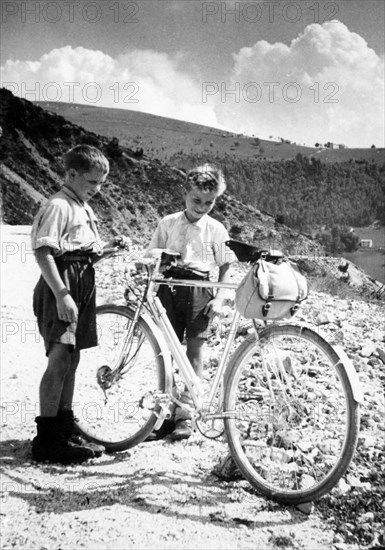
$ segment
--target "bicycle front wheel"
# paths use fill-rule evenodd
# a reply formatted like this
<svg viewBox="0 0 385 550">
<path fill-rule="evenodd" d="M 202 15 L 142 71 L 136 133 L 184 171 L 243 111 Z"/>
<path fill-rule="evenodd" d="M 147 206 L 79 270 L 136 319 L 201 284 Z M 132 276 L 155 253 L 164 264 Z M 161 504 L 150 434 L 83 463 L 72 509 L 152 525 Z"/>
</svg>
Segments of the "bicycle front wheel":
<svg viewBox="0 0 385 550">
<path fill-rule="evenodd" d="M 244 341 L 235 353 L 229 366 L 224 405 L 225 415 L 225 430 L 234 460 L 246 479 L 259 491 L 270 498 L 285 504 L 296 504 L 317 500 L 335 485 L 348 468 L 356 446 L 359 428 L 359 405 L 354 399 L 350 380 L 335 350 L 317 333 L 307 328 L 293 325 L 278 325 L 264 328 L 259 335 L 259 343 L 254 336 Z"/>
<path fill-rule="evenodd" d="M 128 307 L 113 305 L 104 305 L 96 308 L 99 346 L 82 351 L 80 363 L 76 375 L 74 406 L 78 429 L 87 439 L 105 446 L 107 451 L 120 451 L 128 449 L 143 441 L 152 430 L 155 424 L 159 407 L 154 407 L 155 393 L 169 391 L 170 383 L 166 376 L 163 356 L 158 342 L 149 325 L 143 318 L 139 318 L 133 329 L 134 311 Z"/>
</svg>

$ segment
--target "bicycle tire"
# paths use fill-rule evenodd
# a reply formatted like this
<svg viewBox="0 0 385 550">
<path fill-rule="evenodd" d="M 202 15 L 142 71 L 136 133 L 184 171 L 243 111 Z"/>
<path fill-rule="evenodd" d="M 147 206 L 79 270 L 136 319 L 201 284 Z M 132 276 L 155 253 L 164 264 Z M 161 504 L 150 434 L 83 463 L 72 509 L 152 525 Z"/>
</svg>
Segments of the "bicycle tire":
<svg viewBox="0 0 385 550">
<path fill-rule="evenodd" d="M 133 320 L 135 312 L 130 307 L 106 304 L 96 308 L 96 316 L 98 331 L 98 346 L 82 351 L 79 365 L 76 375 L 74 398 L 74 406 L 77 428 L 86 439 L 102 445 L 110 452 L 127 450 L 142 442 L 152 431 L 158 418 L 159 407 L 151 409 L 143 404 L 143 398 L 158 390 L 165 392 L 170 390 L 171 382 L 165 371 L 165 365 L 160 345 L 150 326 L 143 317 L 138 320 L 132 347 L 121 376 L 114 380 L 110 388 L 106 388 L 106 397 L 98 379 L 101 367 L 115 368 L 120 357 L 127 328 Z"/>
<path fill-rule="evenodd" d="M 299 504 L 317 500 L 335 486 L 350 464 L 356 447 L 359 430 L 359 405 L 354 398 L 351 381 L 336 351 L 317 333 L 308 328 L 294 325 L 273 325 L 260 330 L 258 344 L 255 335 L 250 335 L 237 349 L 227 369 L 224 405 L 225 415 L 225 431 L 233 458 L 240 471 L 253 487 L 266 496 L 283 504 Z"/>
</svg>

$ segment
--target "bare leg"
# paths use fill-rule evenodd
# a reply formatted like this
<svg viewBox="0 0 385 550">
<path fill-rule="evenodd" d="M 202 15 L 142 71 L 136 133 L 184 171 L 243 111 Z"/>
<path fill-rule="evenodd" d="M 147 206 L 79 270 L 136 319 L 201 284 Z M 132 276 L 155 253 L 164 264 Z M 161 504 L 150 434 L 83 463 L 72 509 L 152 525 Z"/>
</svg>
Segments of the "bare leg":
<svg viewBox="0 0 385 550">
<path fill-rule="evenodd" d="M 58 343 L 54 343 L 49 351 L 47 368 L 42 378 L 39 391 L 40 397 L 40 413 L 42 417 L 56 417 L 57 415 L 62 394 L 64 382 L 71 365 L 71 347 L 67 345 Z"/>
<path fill-rule="evenodd" d="M 73 398 L 75 383 L 75 375 L 80 359 L 80 352 L 77 350 L 72 350 L 70 358 L 70 366 L 64 379 L 61 396 L 58 409 L 59 411 L 72 410 Z"/>
<path fill-rule="evenodd" d="M 195 372 L 199 378 L 202 378 L 203 372 L 203 358 L 202 360 L 203 352 L 203 346 L 206 341 L 202 338 L 188 338 L 187 341 L 187 350 L 186 354 Z"/>
</svg>

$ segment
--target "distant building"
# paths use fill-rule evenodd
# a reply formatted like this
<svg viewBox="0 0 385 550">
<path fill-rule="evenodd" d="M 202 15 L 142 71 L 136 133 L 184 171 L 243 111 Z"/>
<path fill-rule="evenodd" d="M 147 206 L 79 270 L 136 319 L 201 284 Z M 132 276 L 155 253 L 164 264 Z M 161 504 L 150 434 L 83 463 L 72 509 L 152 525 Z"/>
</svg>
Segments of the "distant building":
<svg viewBox="0 0 385 550">
<path fill-rule="evenodd" d="M 372 248 L 373 246 L 373 241 L 370 239 L 361 239 L 360 244 L 361 248 L 362 247 Z"/>
<path fill-rule="evenodd" d="M 346 145 L 342 144 L 336 144 L 331 142 L 327 142 L 326 144 L 325 142 L 325 147 L 331 149 L 345 149 L 346 147 Z"/>
</svg>

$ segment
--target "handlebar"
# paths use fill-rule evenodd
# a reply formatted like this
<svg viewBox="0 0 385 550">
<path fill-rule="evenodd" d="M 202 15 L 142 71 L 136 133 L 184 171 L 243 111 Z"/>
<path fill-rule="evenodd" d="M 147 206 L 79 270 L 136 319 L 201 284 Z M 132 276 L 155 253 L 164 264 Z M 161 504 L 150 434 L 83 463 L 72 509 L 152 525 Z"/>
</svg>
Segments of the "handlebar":
<svg viewBox="0 0 385 550">
<path fill-rule="evenodd" d="M 155 249 L 152 252 L 152 258 L 135 263 L 135 266 L 138 271 L 147 271 L 148 276 L 151 270 L 157 273 L 162 271 L 165 277 L 169 273 L 168 277 L 176 277 L 180 279 L 195 279 L 203 277 L 208 273 L 185 266 L 178 265 L 177 260 L 181 258 L 181 254 L 169 249 Z M 270 262 L 276 262 L 283 258 L 283 254 L 280 250 L 270 249 L 260 249 L 253 245 L 235 240 L 229 240 L 225 242 L 226 246 L 232 250 L 239 261 L 253 263 L 260 259 L 263 259 Z"/>
<path fill-rule="evenodd" d="M 133 262 L 136 270 L 126 268 L 128 287 L 125 294 L 127 300 L 130 295 L 135 295 L 135 300 L 140 299 L 144 304 L 150 291 L 160 284 L 170 286 L 194 286 L 199 287 L 237 289 L 238 283 L 222 283 L 211 281 L 204 272 L 184 266 L 179 266 L 177 260 L 181 257 L 180 253 L 167 249 L 153 249 L 151 256 Z M 253 263 L 260 259 L 272 262 L 277 262 L 283 258 L 283 252 L 276 250 L 260 249 L 253 245 L 235 240 L 229 240 L 224 243 L 232 250 L 239 261 Z M 117 252 L 116 248 L 104 252 L 113 254 Z"/>
<path fill-rule="evenodd" d="M 92 260 L 93 264 L 99 263 L 99 262 L 107 259 L 123 251 L 123 249 L 118 247 L 112 247 L 114 248 L 109 248 L 103 249 L 102 254 L 94 254 Z"/>
</svg>

